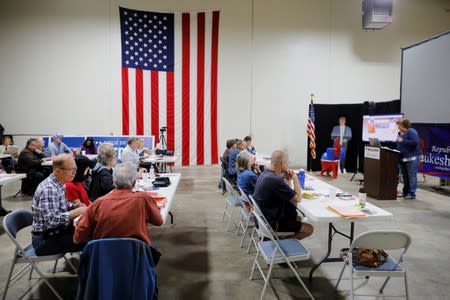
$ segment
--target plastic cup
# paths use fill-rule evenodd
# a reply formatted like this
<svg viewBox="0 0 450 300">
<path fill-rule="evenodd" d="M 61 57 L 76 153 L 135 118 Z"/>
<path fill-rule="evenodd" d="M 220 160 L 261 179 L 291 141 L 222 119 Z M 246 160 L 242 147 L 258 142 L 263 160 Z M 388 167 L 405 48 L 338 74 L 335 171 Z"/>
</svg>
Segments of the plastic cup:
<svg viewBox="0 0 450 300">
<path fill-rule="evenodd" d="M 334 188 L 330 188 L 329 191 L 329 199 L 331 200 L 335 200 L 336 194 L 336 189 Z"/>
<path fill-rule="evenodd" d="M 86 151 L 84 150 L 82 151 L 81 152 L 82 155 L 86 155 Z"/>
<path fill-rule="evenodd" d="M 360 207 L 364 208 L 366 204 L 367 194 L 365 193 L 359 193 L 358 196 L 358 203 Z"/>
</svg>

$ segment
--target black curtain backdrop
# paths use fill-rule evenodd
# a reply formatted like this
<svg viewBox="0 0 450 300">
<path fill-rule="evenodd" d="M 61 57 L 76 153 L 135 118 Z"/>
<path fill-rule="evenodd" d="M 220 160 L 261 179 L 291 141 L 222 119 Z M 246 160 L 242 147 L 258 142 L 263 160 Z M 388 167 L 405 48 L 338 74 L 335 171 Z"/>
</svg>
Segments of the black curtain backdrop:
<svg viewBox="0 0 450 300">
<path fill-rule="evenodd" d="M 308 170 L 321 171 L 321 165 L 320 158 L 327 148 L 334 146 L 331 138 L 331 132 L 333 127 L 338 125 L 338 116 L 345 115 L 347 120 L 347 124 L 352 130 L 352 139 L 348 145 L 346 159 L 346 170 L 349 172 L 356 172 L 357 168 L 361 174 L 364 170 L 364 148 L 365 144 L 362 140 L 362 123 L 363 115 L 395 114 L 400 112 L 400 99 L 387 102 L 379 102 L 373 103 L 366 102 L 358 104 L 314 104 L 315 112 L 316 144 L 316 159 L 312 161 L 308 142 L 308 159 L 307 166 Z M 395 148 L 395 143 L 383 143 L 384 146 Z M 359 169 L 357 162 L 359 152 Z"/>
</svg>

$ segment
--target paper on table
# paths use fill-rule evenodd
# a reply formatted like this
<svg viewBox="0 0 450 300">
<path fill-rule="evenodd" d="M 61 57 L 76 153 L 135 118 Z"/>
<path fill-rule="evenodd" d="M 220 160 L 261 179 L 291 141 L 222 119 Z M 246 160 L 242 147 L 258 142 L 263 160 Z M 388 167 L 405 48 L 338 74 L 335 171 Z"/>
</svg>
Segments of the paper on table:
<svg viewBox="0 0 450 300">
<path fill-rule="evenodd" d="M 337 205 L 329 204 L 328 207 L 330 209 L 341 215 L 345 218 L 363 218 L 367 217 L 367 214 L 359 209 L 353 205 Z"/>
</svg>

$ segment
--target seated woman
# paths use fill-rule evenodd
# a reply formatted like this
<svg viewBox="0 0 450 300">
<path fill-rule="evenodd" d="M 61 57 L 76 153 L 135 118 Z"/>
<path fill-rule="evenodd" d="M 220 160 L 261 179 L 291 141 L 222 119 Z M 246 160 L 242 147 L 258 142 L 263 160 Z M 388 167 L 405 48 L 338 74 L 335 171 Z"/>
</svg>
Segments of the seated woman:
<svg viewBox="0 0 450 300">
<path fill-rule="evenodd" d="M 12 156 L 10 157 L 4 158 L 0 161 L 4 169 L 7 173 L 11 173 L 15 168 L 17 164 L 18 152 L 18 148 L 15 146 L 13 144 L 12 136 L 6 134 L 3 138 L 3 143 L 0 147 L 0 154 L 8 154 Z"/>
<path fill-rule="evenodd" d="M 94 141 L 92 137 L 87 137 L 85 141 L 81 146 L 81 151 L 86 151 L 85 152 L 83 155 L 87 154 L 92 155 L 97 154 L 97 149 L 95 145 Z M 84 152 L 80 152 L 82 153 Z"/>
<path fill-rule="evenodd" d="M 114 189 L 113 179 L 112 174 L 112 168 L 116 165 L 115 151 L 111 143 L 104 143 L 99 146 L 98 151 L 97 163 L 96 164 L 92 171 L 92 180 L 90 185 L 88 194 L 91 201 L 93 201 L 102 196 L 105 195 Z"/>
<path fill-rule="evenodd" d="M 84 183 L 88 176 L 90 161 L 87 157 L 82 155 L 75 156 L 75 161 L 77 168 L 76 174 L 74 178 L 71 182 L 66 182 L 66 199 L 73 204 L 75 208 L 82 206 L 89 206 L 91 202 L 89 200 L 87 192 Z"/>
<path fill-rule="evenodd" d="M 256 157 L 252 155 L 246 151 L 242 151 L 237 157 L 237 173 L 238 171 L 237 180 L 237 184 L 242 190 L 242 191 L 248 195 L 253 195 L 254 190 L 260 171 L 258 164 L 256 162 Z"/>
<path fill-rule="evenodd" d="M 236 161 L 237 157 L 241 151 L 245 150 L 246 145 L 243 140 L 237 140 L 236 144 L 236 148 L 232 148 L 229 155 L 228 165 L 227 174 L 229 179 L 233 184 L 236 183 L 237 178 Z"/>
</svg>

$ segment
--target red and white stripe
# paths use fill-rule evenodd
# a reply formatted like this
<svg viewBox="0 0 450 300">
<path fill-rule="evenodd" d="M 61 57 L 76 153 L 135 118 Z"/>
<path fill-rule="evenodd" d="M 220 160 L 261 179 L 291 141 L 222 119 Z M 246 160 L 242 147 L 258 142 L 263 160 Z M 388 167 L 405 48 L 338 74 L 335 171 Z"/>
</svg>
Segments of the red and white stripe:
<svg viewBox="0 0 450 300">
<path fill-rule="evenodd" d="M 175 14 L 175 72 L 163 72 L 151 71 L 129 68 L 122 68 L 122 130 L 124 135 L 154 135 L 159 141 L 159 128 L 167 126 L 166 140 L 168 149 L 181 156 L 181 165 L 206 165 L 218 163 L 217 110 L 217 96 L 219 12 L 183 13 Z"/>
</svg>

